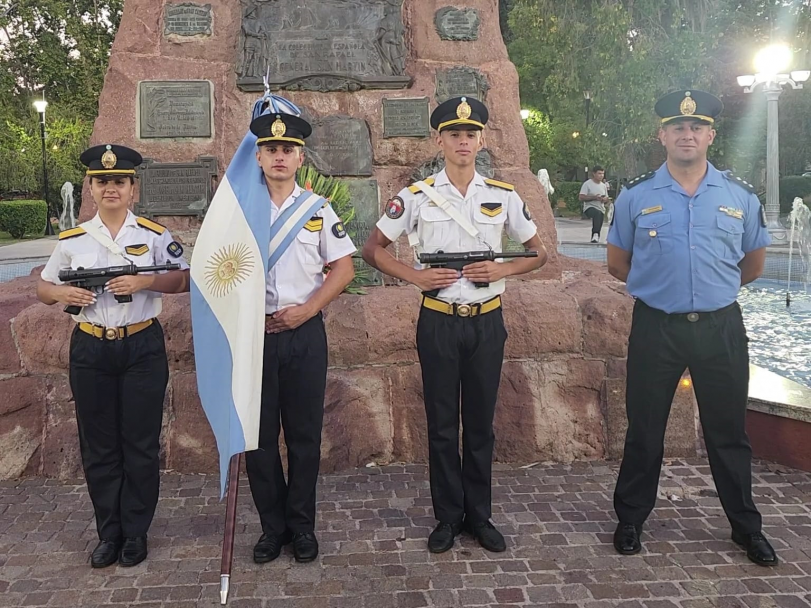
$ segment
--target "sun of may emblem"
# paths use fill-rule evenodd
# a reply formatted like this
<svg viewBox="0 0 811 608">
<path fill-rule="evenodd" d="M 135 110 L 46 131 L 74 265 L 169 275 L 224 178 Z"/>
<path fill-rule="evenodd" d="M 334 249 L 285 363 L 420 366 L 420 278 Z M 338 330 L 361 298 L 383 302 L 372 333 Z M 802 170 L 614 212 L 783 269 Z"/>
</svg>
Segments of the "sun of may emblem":
<svg viewBox="0 0 811 608">
<path fill-rule="evenodd" d="M 206 265 L 205 278 L 207 286 L 211 293 L 217 297 L 227 296 L 233 288 L 247 278 L 252 272 L 254 264 L 249 248 L 244 244 L 239 243 L 226 246 L 213 255 Z"/>
</svg>

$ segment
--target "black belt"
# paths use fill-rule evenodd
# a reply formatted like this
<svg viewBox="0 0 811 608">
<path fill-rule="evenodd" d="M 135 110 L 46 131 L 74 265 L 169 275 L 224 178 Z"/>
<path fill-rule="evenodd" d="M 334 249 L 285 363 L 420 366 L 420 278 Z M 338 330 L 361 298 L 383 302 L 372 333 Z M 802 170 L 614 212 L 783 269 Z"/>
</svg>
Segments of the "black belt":
<svg viewBox="0 0 811 608">
<path fill-rule="evenodd" d="M 668 313 L 652 307 L 648 305 L 640 299 L 636 299 L 635 305 L 653 314 L 662 318 L 672 319 L 678 321 L 687 321 L 693 323 L 700 321 L 724 316 L 729 313 L 738 308 L 738 303 L 736 302 L 715 311 L 680 313 Z"/>
</svg>

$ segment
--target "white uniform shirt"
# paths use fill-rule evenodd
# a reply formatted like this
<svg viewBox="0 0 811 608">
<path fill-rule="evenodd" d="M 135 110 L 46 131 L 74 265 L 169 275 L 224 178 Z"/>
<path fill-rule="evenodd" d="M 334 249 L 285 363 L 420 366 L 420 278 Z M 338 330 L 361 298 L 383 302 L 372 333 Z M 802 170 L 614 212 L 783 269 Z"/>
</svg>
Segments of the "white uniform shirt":
<svg viewBox="0 0 811 608">
<path fill-rule="evenodd" d="M 160 226 L 156 227 L 163 230 L 161 234 L 137 223 L 137 216 L 129 211 L 125 222 L 114 240 L 124 252 L 125 256 L 138 266 L 149 266 L 176 263 L 184 270 L 189 268 L 180 249 L 177 257 L 169 252 L 173 241 L 170 231 Z M 58 277 L 60 269 L 99 268 L 129 264 L 128 260 L 114 254 L 88 234 L 85 233 L 60 240 L 41 274 L 41 279 L 58 285 L 62 284 Z M 117 303 L 113 294 L 106 292 L 97 295 L 97 303 L 83 308 L 81 313 L 72 317 L 77 321 L 84 321 L 107 327 L 119 327 L 142 322 L 157 316 L 161 310 L 161 293 L 144 290 L 132 294 L 132 303 Z M 87 223 L 95 224 L 107 237 L 111 236 L 98 214 Z M 176 242 L 171 249 L 178 252 Z"/>
<path fill-rule="evenodd" d="M 354 254 L 357 250 L 346 232 L 340 219 L 330 205 L 326 205 L 317 211 L 299 232 L 273 267 L 269 269 L 266 284 L 266 313 L 270 314 L 284 308 L 305 304 L 324 283 L 323 266 L 346 256 Z M 283 211 L 288 208 L 304 190 L 297 184 L 292 193 L 279 208 L 271 202 L 271 226 Z"/>
<path fill-rule="evenodd" d="M 536 235 L 537 229 L 524 202 L 515 191 L 487 184 L 484 177 L 476 171 L 464 197 L 451 183 L 444 169 L 435 178 L 433 188 L 450 203 L 479 230 L 479 234 L 475 239 L 444 211 L 438 207 L 422 192 L 413 193 L 409 188 L 404 188 L 387 206 L 387 213 L 377 222 L 377 227 L 391 242 L 417 228 L 421 253 L 434 253 L 440 250 L 449 253 L 492 250 L 502 252 L 502 236 L 505 229 L 511 239 L 523 244 Z M 455 284 L 440 291 L 437 297 L 443 301 L 464 304 L 472 304 L 486 301 L 504 292 L 505 280 L 496 281 L 485 288 L 476 288 L 472 282 L 461 277 Z M 402 214 L 390 213 L 390 209 L 396 209 L 399 202 L 402 206 Z M 417 260 L 415 267 L 422 268 Z"/>
</svg>

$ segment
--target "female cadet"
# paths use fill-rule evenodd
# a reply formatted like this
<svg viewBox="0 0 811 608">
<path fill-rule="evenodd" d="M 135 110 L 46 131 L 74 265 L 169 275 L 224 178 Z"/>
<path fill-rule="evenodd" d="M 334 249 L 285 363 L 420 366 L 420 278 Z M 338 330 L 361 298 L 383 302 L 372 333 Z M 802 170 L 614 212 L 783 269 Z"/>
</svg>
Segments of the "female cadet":
<svg viewBox="0 0 811 608">
<path fill-rule="evenodd" d="M 135 169 L 143 160 L 137 151 L 118 145 L 99 145 L 86 150 L 79 159 L 88 169 L 90 191 L 99 211 L 91 220 L 60 234 L 59 241 L 38 282 L 37 296 L 45 305 L 60 304 L 79 308 L 70 344 L 70 383 L 75 402 L 83 469 L 94 511 L 100 541 L 91 556 L 91 565 L 98 569 L 118 562 L 123 566 L 135 566 L 147 557 L 147 533 L 157 505 L 159 490 L 159 440 L 168 370 L 163 331 L 156 318 L 161 309 L 161 293 L 179 293 L 189 290 L 188 266 L 182 257 L 183 249 L 162 225 L 134 215 L 129 209 L 133 200 Z M 101 294 L 61 283 L 58 272 L 69 269 L 89 269 L 134 264 L 139 267 L 162 265 L 175 262 L 180 270 L 115 277 L 108 282 Z M 131 302 L 119 303 L 115 296 L 131 296 Z"/>
</svg>

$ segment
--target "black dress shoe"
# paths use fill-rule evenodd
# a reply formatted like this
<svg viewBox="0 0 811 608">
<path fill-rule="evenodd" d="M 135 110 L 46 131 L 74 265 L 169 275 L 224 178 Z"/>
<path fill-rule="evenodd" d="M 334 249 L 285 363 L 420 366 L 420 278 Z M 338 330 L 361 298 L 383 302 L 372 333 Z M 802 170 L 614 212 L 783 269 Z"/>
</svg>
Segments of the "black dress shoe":
<svg viewBox="0 0 811 608">
<path fill-rule="evenodd" d="M 281 535 L 274 535 L 262 534 L 259 540 L 254 547 L 253 556 L 254 562 L 260 564 L 267 563 L 272 561 L 279 557 L 283 546 L 289 544 L 292 539 L 291 532 L 287 531 Z"/>
<path fill-rule="evenodd" d="M 778 563 L 778 559 L 774 550 L 764 535 L 760 532 L 745 534 L 732 531 L 732 540 L 740 546 L 746 549 L 748 558 L 753 562 L 762 566 L 776 566 Z"/>
<path fill-rule="evenodd" d="M 626 555 L 631 555 L 639 553 L 642 547 L 640 537 L 642 526 L 637 526 L 633 524 L 625 523 L 620 522 L 615 531 L 613 539 L 613 544 L 616 551 L 621 554 Z"/>
<path fill-rule="evenodd" d="M 452 524 L 440 522 L 431 533 L 428 540 L 428 548 L 431 553 L 442 553 L 447 551 L 453 547 L 455 537 L 461 533 L 462 529 L 462 522 Z"/>
<path fill-rule="evenodd" d="M 121 540 L 112 541 L 108 540 L 101 540 L 92 553 L 91 558 L 91 566 L 94 568 L 102 568 L 107 567 L 117 562 L 119 558 L 119 553 L 121 546 Z"/>
<path fill-rule="evenodd" d="M 494 526 L 490 521 L 484 521 L 474 524 L 466 522 L 465 527 L 485 550 L 493 552 L 502 552 L 506 551 L 506 543 L 503 536 Z"/>
<path fill-rule="evenodd" d="M 319 550 L 318 542 L 313 532 L 301 532 L 293 534 L 293 546 L 295 561 L 302 563 L 306 563 L 314 561 L 317 558 Z"/>
<path fill-rule="evenodd" d="M 119 562 L 122 567 L 131 567 L 140 563 L 146 559 L 147 555 L 147 540 L 146 536 L 125 538 L 121 551 Z"/>
</svg>

